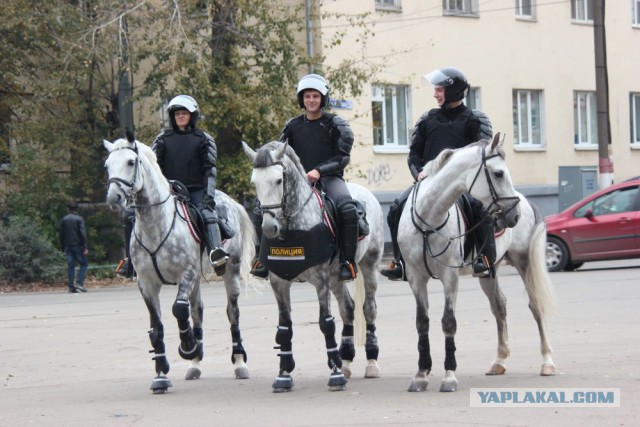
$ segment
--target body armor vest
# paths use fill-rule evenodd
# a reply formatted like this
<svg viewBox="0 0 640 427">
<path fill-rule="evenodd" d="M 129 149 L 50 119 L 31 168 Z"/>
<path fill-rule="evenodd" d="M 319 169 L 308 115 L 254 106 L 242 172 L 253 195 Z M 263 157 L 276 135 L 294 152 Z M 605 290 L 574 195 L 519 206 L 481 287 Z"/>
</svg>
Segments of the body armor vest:
<svg viewBox="0 0 640 427">
<path fill-rule="evenodd" d="M 466 128 L 468 120 L 474 117 L 471 110 L 466 108 L 462 113 L 451 119 L 442 114 L 440 109 L 434 110 L 429 113 L 425 121 L 426 134 L 424 150 L 422 156 L 422 165 L 435 158 L 443 150 L 448 148 L 453 149 L 459 149 L 475 141 L 470 141 L 466 135 Z"/>
<path fill-rule="evenodd" d="M 290 137 L 289 144 L 300 158 L 303 168 L 308 172 L 335 156 L 339 154 L 337 143 L 333 141 L 332 129 L 333 125 L 332 121 L 333 115 L 324 113 L 322 117 L 316 120 L 310 121 L 302 116 L 292 119 L 289 124 L 290 132 Z M 343 173 L 341 171 L 330 175 L 342 177 Z"/>
<path fill-rule="evenodd" d="M 179 134 L 170 130 L 163 136 L 165 152 L 162 170 L 165 177 L 169 180 L 177 180 L 181 182 L 191 191 L 204 188 L 203 178 L 205 174 L 205 167 L 202 160 L 202 146 L 205 142 L 204 134 L 198 129 L 186 134 Z"/>
</svg>

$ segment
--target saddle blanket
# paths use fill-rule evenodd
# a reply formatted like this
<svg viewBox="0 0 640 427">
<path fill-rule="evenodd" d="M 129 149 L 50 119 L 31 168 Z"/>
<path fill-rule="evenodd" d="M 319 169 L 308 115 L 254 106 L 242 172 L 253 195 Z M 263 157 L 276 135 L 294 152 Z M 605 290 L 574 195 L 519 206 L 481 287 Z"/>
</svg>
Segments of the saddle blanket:
<svg viewBox="0 0 640 427">
<path fill-rule="evenodd" d="M 276 275 L 286 280 L 292 280 L 306 270 L 329 260 L 336 253 L 336 244 L 330 231 L 326 224 L 321 223 L 308 230 L 288 230 L 285 236 L 272 239 L 267 238 L 263 236 L 259 256 L 260 262 Z"/>
</svg>

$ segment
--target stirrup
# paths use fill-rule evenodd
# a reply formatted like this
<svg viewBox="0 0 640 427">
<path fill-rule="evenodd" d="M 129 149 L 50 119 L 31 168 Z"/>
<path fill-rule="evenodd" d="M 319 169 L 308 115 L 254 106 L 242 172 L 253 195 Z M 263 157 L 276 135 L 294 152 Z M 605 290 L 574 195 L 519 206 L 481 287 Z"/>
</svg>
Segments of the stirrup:
<svg viewBox="0 0 640 427">
<path fill-rule="evenodd" d="M 347 281 L 354 280 L 357 276 L 357 270 L 354 264 L 350 262 L 346 261 L 341 263 L 339 272 L 338 277 L 339 281 Z"/>
<path fill-rule="evenodd" d="M 130 278 L 134 275 L 132 271 L 130 273 L 130 269 L 132 270 L 131 266 L 130 265 L 130 260 L 128 257 L 121 260 L 115 270 L 115 272 L 118 276 L 126 278 Z"/>
<path fill-rule="evenodd" d="M 490 277 L 494 276 L 492 267 L 490 262 L 486 255 L 480 255 L 478 258 L 474 259 L 472 263 L 473 273 L 473 277 L 481 278 L 484 277 Z"/>
<path fill-rule="evenodd" d="M 209 256 L 210 262 L 214 268 L 218 268 L 222 266 L 226 263 L 229 258 L 229 253 L 221 247 L 217 247 L 210 252 Z"/>
<path fill-rule="evenodd" d="M 383 269 L 380 273 L 384 276 L 388 278 L 393 281 L 406 281 L 406 274 L 404 264 L 405 263 L 401 260 L 396 259 L 391 262 L 389 269 Z"/>
<path fill-rule="evenodd" d="M 265 279 L 269 277 L 269 272 L 266 266 L 262 265 L 259 260 L 256 260 L 250 272 L 250 274 L 259 278 Z"/>
</svg>

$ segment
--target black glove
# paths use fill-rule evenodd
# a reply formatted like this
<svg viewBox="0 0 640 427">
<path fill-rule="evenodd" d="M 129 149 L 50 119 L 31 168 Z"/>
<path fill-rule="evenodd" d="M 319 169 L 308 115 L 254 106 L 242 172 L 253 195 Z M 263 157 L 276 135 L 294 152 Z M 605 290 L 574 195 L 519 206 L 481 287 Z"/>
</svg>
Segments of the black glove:
<svg viewBox="0 0 640 427">
<path fill-rule="evenodd" d="M 215 201 L 213 196 L 209 194 L 205 194 L 203 198 L 203 206 L 208 209 L 213 210 L 214 210 L 215 206 Z"/>
</svg>

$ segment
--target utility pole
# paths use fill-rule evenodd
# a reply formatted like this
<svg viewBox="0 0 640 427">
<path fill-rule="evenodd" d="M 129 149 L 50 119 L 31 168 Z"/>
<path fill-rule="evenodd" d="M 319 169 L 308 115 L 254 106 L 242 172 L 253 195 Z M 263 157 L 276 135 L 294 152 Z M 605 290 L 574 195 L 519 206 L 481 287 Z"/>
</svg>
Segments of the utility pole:
<svg viewBox="0 0 640 427">
<path fill-rule="evenodd" d="M 595 62 L 596 93 L 598 140 L 599 168 L 598 181 L 600 189 L 608 187 L 614 183 L 614 176 L 613 163 L 609 155 L 609 148 L 611 141 L 611 132 L 609 116 L 609 100 L 606 46 L 605 23 L 605 0 L 593 0 L 594 13 L 593 14 L 594 36 Z"/>
<path fill-rule="evenodd" d="M 129 68 L 129 58 L 128 29 L 126 17 L 127 7 L 125 3 L 123 15 L 121 17 L 122 51 L 120 62 L 120 71 L 118 87 L 118 113 L 120 128 L 124 136 L 127 129 L 134 133 L 133 116 L 133 90 L 130 76 L 128 72 Z"/>
</svg>

